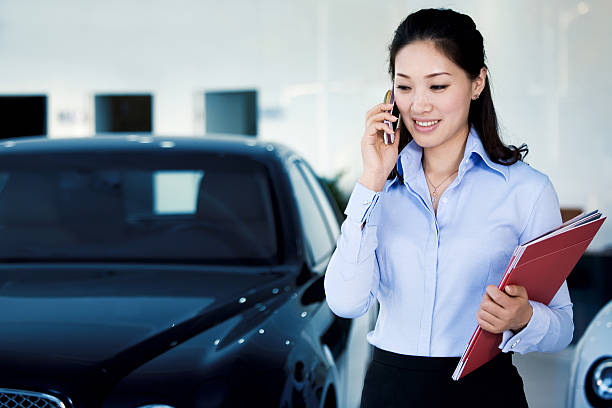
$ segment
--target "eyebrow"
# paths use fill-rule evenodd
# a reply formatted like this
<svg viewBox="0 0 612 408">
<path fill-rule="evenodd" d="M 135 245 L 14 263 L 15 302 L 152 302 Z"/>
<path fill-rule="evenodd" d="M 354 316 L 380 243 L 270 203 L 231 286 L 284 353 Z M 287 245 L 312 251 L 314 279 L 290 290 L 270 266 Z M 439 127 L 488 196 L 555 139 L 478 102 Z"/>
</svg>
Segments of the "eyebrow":
<svg viewBox="0 0 612 408">
<path fill-rule="evenodd" d="M 432 73 L 425 76 L 425 78 L 429 78 L 441 75 L 452 75 L 446 72 L 438 72 L 436 73 Z M 397 76 L 403 77 L 409 79 L 410 79 L 410 76 L 400 73 L 396 73 Z"/>
</svg>

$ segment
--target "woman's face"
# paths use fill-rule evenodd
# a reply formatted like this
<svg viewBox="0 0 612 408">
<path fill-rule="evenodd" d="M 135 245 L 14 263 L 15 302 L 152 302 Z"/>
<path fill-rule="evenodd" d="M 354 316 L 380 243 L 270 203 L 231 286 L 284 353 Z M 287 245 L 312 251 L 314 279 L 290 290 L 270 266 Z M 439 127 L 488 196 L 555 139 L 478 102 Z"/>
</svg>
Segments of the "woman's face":
<svg viewBox="0 0 612 408">
<path fill-rule="evenodd" d="M 474 80 L 468 77 L 467 73 L 435 48 L 431 41 L 416 41 L 405 46 L 396 54 L 395 65 L 395 99 L 403 121 L 418 145 L 424 148 L 434 148 L 457 138 L 466 138 L 469 129 L 468 116 L 472 96 L 481 94 L 487 70 L 483 68 L 479 77 Z"/>
</svg>

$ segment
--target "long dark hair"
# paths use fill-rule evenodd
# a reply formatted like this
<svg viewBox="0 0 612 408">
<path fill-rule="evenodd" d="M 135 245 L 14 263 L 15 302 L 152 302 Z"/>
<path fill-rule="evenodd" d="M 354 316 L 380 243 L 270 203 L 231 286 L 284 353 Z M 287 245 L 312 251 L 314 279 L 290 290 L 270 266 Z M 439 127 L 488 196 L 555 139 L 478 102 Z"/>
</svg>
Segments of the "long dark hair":
<svg viewBox="0 0 612 408">
<path fill-rule="evenodd" d="M 409 15 L 397 28 L 389 48 L 389 73 L 393 82 L 395 75 L 395 58 L 401 48 L 415 41 L 431 41 L 438 50 L 462 69 L 474 80 L 479 74 L 482 67 L 486 68 L 483 38 L 472 19 L 468 16 L 449 9 L 423 9 Z M 523 144 L 519 147 L 504 144 L 499 135 L 497 118 L 491 94 L 489 80 L 487 75 L 484 88 L 478 99 L 471 101 L 468 117 L 468 123 L 476 129 L 486 152 L 492 161 L 505 165 L 511 165 L 524 158 L 528 151 L 527 145 Z M 413 139 L 402 120 L 399 147 L 399 152 Z M 393 179 L 397 173 L 397 165 L 388 178 Z"/>
</svg>

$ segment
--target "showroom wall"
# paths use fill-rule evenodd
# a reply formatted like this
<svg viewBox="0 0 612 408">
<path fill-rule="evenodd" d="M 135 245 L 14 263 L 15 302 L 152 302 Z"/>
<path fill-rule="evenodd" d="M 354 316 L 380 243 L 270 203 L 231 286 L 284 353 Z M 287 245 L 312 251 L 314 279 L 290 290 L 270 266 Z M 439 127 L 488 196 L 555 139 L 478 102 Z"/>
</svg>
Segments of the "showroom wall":
<svg viewBox="0 0 612 408">
<path fill-rule="evenodd" d="M 612 4 L 606 0 L 584 2 L 563 0 L 515 1 L 470 0 L 449 2 L 414 1 L 282 0 L 220 2 L 207 0 L 148 1 L 6 0 L 0 1 L 0 95 L 47 95 L 47 133 L 49 137 L 90 137 L 95 131 L 94 102 L 97 94 L 150 94 L 152 98 L 152 133 L 163 135 L 202 135 L 206 127 L 204 92 L 257 90 L 257 138 L 284 142 L 302 153 L 321 175 L 330 176 L 345 168 L 341 186 L 349 192 L 361 171 L 360 144 L 365 111 L 380 101 L 389 84 L 386 50 L 396 26 L 408 13 L 423 7 L 449 7 L 471 14 L 484 37 L 495 101 L 506 143 L 529 144 L 528 162 L 551 177 L 564 207 L 612 209 L 612 147 L 608 95 L 612 94 L 612 79 L 609 73 L 612 60 L 611 30 Z M 608 221 L 590 248 L 599 250 L 612 244 L 612 224 Z"/>
</svg>

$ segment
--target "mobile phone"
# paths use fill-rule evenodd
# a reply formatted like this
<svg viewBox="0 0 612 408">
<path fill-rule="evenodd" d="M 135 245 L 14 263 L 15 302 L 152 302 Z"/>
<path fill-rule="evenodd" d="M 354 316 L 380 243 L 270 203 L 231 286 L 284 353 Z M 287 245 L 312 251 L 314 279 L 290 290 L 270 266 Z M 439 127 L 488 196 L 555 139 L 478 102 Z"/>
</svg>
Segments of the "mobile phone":
<svg viewBox="0 0 612 408">
<path fill-rule="evenodd" d="M 394 122 L 391 122 L 387 120 L 384 120 L 384 123 L 391 127 L 394 133 L 397 129 L 401 120 L 401 115 L 397 106 L 395 102 L 394 93 L 394 86 L 392 89 L 387 91 L 385 95 L 384 102 L 386 104 L 393 104 L 391 112 L 392 115 L 398 118 L 398 120 Z M 394 143 L 394 134 L 388 134 L 384 131 L 384 143 L 388 145 Z"/>
</svg>

